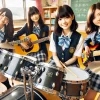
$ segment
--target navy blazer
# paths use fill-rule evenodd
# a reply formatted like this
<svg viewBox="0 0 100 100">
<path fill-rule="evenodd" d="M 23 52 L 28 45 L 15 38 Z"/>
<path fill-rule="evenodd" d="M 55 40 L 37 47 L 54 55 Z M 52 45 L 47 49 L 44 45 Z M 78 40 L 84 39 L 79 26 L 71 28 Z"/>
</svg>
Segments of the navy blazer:
<svg viewBox="0 0 100 100">
<path fill-rule="evenodd" d="M 17 32 L 18 33 L 14 35 L 13 40 L 17 40 L 19 37 L 20 36 L 24 34 L 26 34 L 27 37 L 29 35 L 33 33 L 29 33 L 28 27 L 26 22 L 26 24 Z M 49 28 L 46 24 L 41 30 L 40 33 L 40 37 L 38 38 L 43 38 L 48 36 L 49 34 Z M 42 50 L 44 51 L 44 54 L 45 52 L 48 58 L 48 51 L 47 53 L 46 43 L 49 43 L 49 40 L 41 43 L 40 44 L 40 50 Z"/>
</svg>

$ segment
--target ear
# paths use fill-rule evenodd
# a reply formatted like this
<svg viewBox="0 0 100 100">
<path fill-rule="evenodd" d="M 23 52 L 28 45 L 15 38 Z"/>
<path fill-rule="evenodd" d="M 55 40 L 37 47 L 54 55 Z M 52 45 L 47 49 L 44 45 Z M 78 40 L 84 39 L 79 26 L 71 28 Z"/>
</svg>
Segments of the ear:
<svg viewBox="0 0 100 100">
<path fill-rule="evenodd" d="M 74 19 L 74 15 L 72 15 L 72 21 Z"/>
</svg>

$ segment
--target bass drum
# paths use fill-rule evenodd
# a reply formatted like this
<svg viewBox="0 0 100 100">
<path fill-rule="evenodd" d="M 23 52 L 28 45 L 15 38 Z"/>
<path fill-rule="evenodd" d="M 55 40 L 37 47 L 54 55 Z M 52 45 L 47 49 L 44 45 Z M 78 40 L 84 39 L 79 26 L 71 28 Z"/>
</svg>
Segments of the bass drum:
<svg viewBox="0 0 100 100">
<path fill-rule="evenodd" d="M 13 87 L 4 94 L 1 96 L 0 95 L 0 100 L 25 100 L 24 90 L 24 86 L 23 85 L 20 85 Z M 33 100 L 47 100 L 40 92 L 34 89 L 34 91 L 33 96 L 34 94 Z M 32 93 L 29 93 L 28 100 L 31 100 L 31 95 L 30 94 Z M 31 88 L 27 87 L 27 91 L 28 90 Z"/>
</svg>

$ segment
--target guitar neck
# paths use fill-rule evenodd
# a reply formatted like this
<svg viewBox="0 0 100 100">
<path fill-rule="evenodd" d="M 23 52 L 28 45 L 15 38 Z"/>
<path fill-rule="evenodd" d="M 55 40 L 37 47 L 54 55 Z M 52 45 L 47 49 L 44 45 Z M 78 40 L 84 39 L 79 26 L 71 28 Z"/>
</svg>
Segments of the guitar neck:
<svg viewBox="0 0 100 100">
<path fill-rule="evenodd" d="M 28 40 L 28 38 L 24 38 L 26 39 L 20 40 L 9 42 L 10 45 L 19 44 L 25 42 L 29 41 Z"/>
<path fill-rule="evenodd" d="M 32 44 L 40 43 L 45 41 L 49 40 L 49 37 L 44 37 L 46 38 L 42 38 L 38 40 L 32 42 Z"/>
</svg>

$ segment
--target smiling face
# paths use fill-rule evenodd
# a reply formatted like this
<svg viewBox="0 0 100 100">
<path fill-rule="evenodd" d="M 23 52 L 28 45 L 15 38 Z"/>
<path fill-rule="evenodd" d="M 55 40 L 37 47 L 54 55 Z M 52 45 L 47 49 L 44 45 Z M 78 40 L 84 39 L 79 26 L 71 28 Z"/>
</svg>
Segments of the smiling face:
<svg viewBox="0 0 100 100">
<path fill-rule="evenodd" d="M 100 26 L 100 9 L 96 9 L 94 15 L 93 23 L 97 26 Z"/>
<path fill-rule="evenodd" d="M 36 23 L 39 21 L 39 14 L 33 14 L 35 15 L 31 15 L 31 20 Z"/>
<path fill-rule="evenodd" d="M 0 14 L 0 25 L 1 29 L 3 26 L 8 24 L 9 23 L 9 19 L 5 16 L 6 12 L 2 12 L 4 13 Z"/>
<path fill-rule="evenodd" d="M 64 30 L 70 30 L 71 24 L 72 26 L 73 17 L 69 16 L 71 17 L 67 17 L 59 18 L 58 21 L 59 26 Z"/>
</svg>

